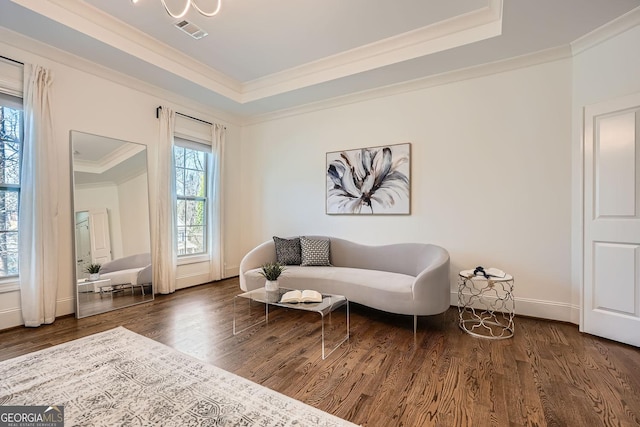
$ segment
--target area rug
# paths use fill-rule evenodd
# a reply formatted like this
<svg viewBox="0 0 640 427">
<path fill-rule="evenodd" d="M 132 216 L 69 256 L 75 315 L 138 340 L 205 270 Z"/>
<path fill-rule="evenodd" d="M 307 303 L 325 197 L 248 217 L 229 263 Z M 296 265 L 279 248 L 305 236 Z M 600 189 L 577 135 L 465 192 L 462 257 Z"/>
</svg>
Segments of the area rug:
<svg viewBox="0 0 640 427">
<path fill-rule="evenodd" d="M 351 423 L 216 367 L 205 363 L 143 336 L 120 327 L 9 360 L 0 363 L 0 405 L 64 405 L 65 426 L 276 426 L 280 427 L 293 426 L 356 426 Z"/>
</svg>

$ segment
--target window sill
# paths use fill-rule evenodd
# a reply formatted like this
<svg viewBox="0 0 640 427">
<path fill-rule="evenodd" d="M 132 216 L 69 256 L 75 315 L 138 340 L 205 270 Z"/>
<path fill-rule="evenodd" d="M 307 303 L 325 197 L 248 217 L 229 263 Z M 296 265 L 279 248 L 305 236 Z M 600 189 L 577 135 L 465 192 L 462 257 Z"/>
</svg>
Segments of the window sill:
<svg viewBox="0 0 640 427">
<path fill-rule="evenodd" d="M 178 257 L 177 264 L 178 266 L 183 265 L 193 264 L 205 262 L 209 262 L 210 258 L 209 254 L 199 254 L 197 255 L 190 255 Z"/>
<path fill-rule="evenodd" d="M 20 283 L 18 278 L 16 277 L 10 277 L 12 278 L 1 279 L 0 282 L 0 293 L 6 293 L 10 292 L 19 291 L 20 289 Z"/>
</svg>

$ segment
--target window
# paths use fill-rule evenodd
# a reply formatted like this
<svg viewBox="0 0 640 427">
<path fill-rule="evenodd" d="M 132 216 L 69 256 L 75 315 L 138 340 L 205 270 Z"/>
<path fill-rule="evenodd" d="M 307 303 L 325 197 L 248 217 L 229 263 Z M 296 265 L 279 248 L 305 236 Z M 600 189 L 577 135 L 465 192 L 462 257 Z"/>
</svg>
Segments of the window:
<svg viewBox="0 0 640 427">
<path fill-rule="evenodd" d="M 176 137 L 174 151 L 176 179 L 176 194 L 177 250 L 178 256 L 187 256 L 207 253 L 207 210 L 209 209 L 207 195 L 208 158 L 210 154 L 206 151 L 209 147 Z"/>
<path fill-rule="evenodd" d="M 0 94 L 0 279 L 18 276 L 18 216 L 20 185 L 20 170 L 23 126 L 22 109 L 22 100 L 8 95 Z"/>
</svg>

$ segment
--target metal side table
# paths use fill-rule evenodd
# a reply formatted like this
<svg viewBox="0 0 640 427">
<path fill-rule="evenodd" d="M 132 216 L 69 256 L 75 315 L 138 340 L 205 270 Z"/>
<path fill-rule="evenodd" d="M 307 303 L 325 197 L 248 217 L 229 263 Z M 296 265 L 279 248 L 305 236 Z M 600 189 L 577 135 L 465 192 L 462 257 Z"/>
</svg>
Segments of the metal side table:
<svg viewBox="0 0 640 427">
<path fill-rule="evenodd" d="M 513 297 L 514 285 L 514 279 L 512 275 L 506 274 L 502 278 L 478 276 L 474 275 L 472 270 L 464 270 L 459 273 L 458 302 L 460 328 L 473 336 L 497 340 L 511 338 L 514 333 L 515 302 Z"/>
</svg>

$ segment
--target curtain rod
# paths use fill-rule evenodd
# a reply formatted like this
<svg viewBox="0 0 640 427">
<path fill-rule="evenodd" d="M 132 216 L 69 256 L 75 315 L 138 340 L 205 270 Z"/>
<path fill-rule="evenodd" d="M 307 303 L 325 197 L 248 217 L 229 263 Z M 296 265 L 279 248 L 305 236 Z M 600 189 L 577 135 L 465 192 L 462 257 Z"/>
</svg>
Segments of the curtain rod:
<svg viewBox="0 0 640 427">
<path fill-rule="evenodd" d="M 24 63 L 14 59 L 0 55 L 0 58 L 4 59 L 11 62 L 22 65 L 24 65 Z"/>
<path fill-rule="evenodd" d="M 213 126 L 213 123 L 197 118 L 192 116 L 177 112 L 174 114 L 179 115 L 184 117 L 190 119 L 204 123 Z M 158 106 L 156 109 L 156 118 L 159 118 L 159 113 L 162 108 L 162 106 Z M 223 126 L 225 129 L 227 128 Z"/>
</svg>

